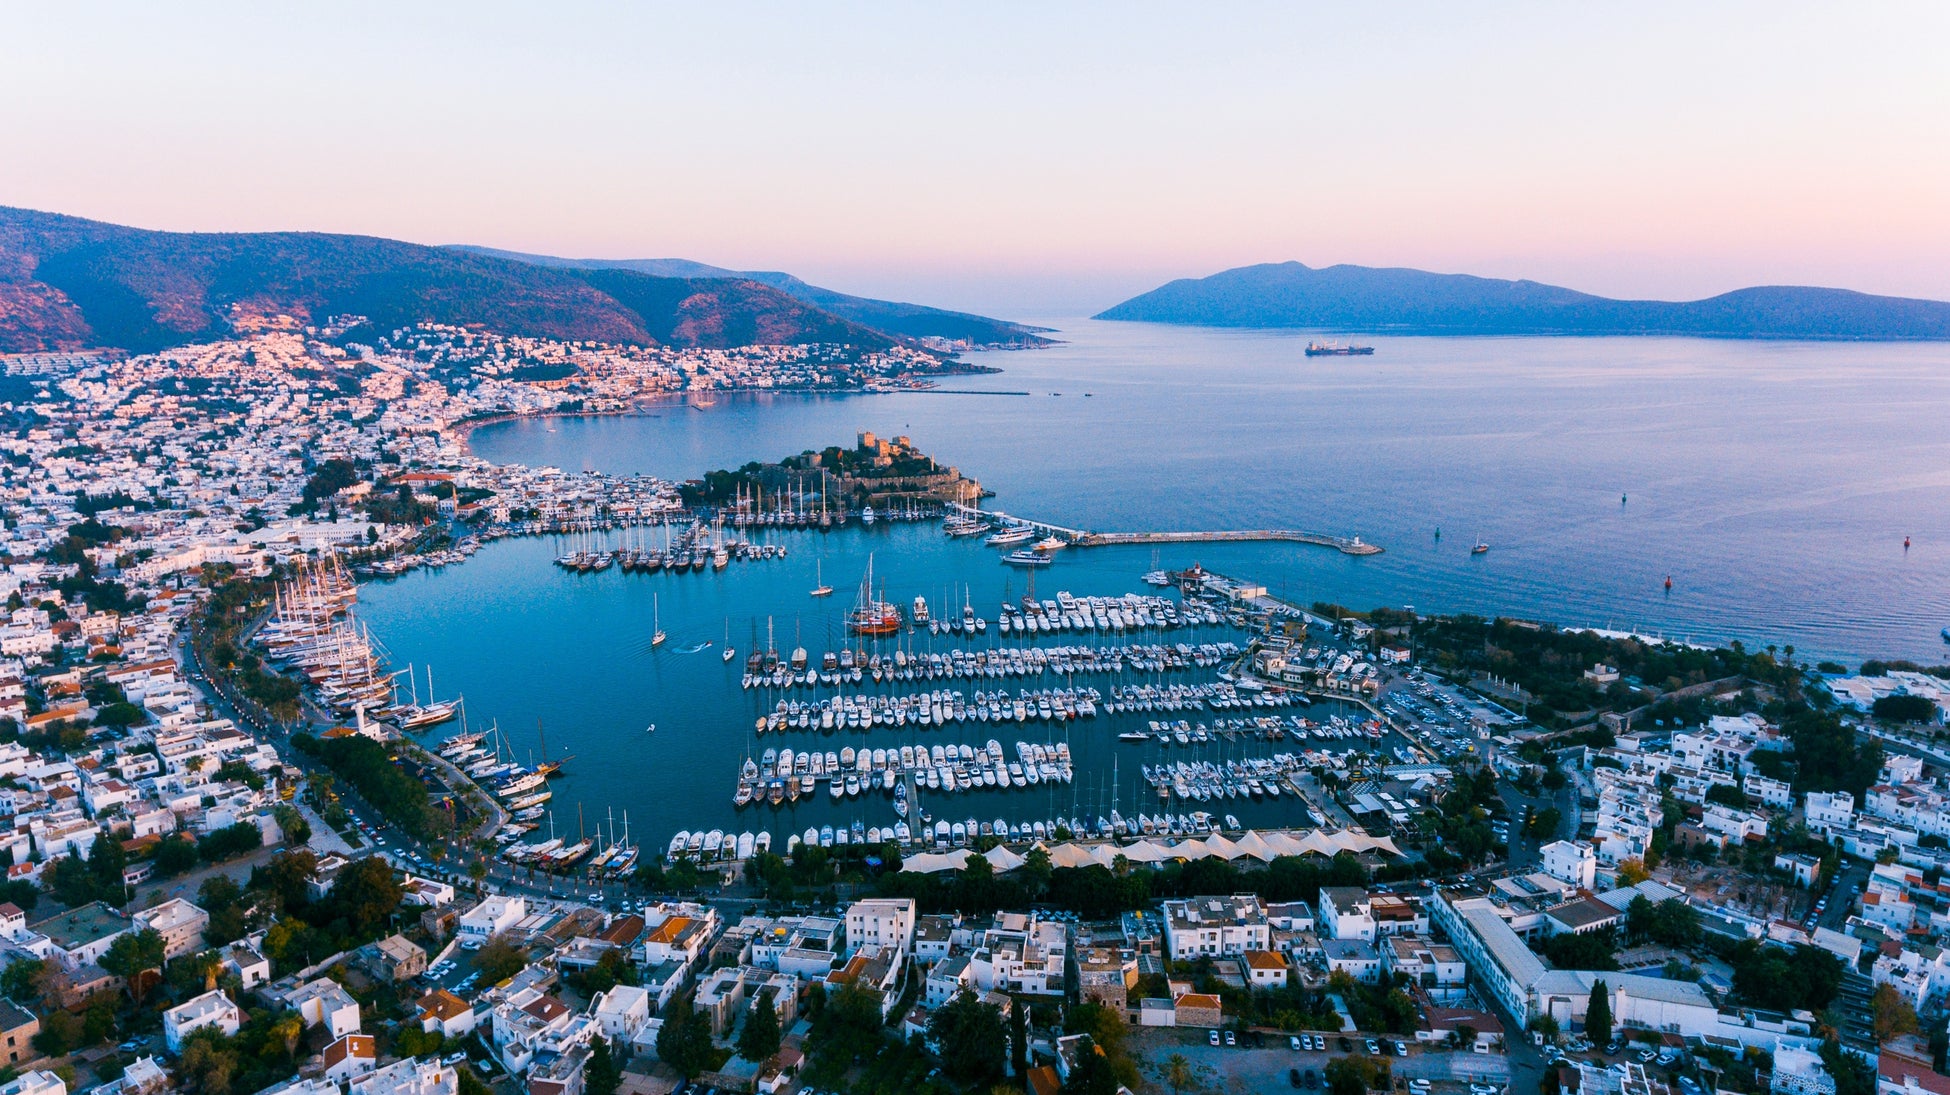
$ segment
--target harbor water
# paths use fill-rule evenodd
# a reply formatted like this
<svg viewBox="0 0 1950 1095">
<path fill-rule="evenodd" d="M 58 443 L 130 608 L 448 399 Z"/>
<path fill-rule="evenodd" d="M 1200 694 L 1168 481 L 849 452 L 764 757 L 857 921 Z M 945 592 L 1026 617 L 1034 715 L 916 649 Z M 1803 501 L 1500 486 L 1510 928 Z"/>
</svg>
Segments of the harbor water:
<svg viewBox="0 0 1950 1095">
<path fill-rule="evenodd" d="M 973 355 L 1007 371 L 952 380 L 956 393 L 718 395 L 661 405 L 639 415 L 511 422 L 478 429 L 473 447 L 488 459 L 681 478 L 850 440 L 858 430 L 902 436 L 996 492 L 995 508 L 1093 531 L 1283 528 L 1362 537 L 1387 551 L 1362 558 L 1311 545 L 1226 543 L 1070 550 L 1036 575 L 1037 595 L 1145 592 L 1140 573 L 1199 562 L 1297 600 L 1505 614 L 1708 641 L 1793 645 L 1803 657 L 1945 659 L 1939 631 L 1950 619 L 1950 346 L 1637 339 L 1378 339 L 1374 358 L 1304 358 L 1309 333 L 1219 331 L 1086 321 L 1058 323 L 1065 345 L 1035 353 Z M 743 660 L 770 621 L 781 656 L 802 644 L 814 658 L 847 642 L 840 623 L 870 553 L 889 601 L 959 607 L 964 597 L 991 621 L 1006 590 L 1019 598 L 1028 578 L 975 541 L 948 541 L 934 526 L 883 525 L 832 532 L 758 532 L 789 555 L 691 575 L 567 574 L 550 561 L 573 544 L 548 537 L 495 542 L 463 565 L 365 586 L 358 611 L 396 664 L 433 665 L 440 694 L 464 693 L 473 726 L 497 721 L 519 759 L 541 759 L 540 720 L 550 756 L 575 755 L 551 805 L 558 831 L 629 811 L 632 835 L 658 848 L 678 829 L 772 830 L 777 845 L 809 826 L 893 823 L 892 800 L 878 793 L 834 802 L 822 790 L 792 806 L 731 806 L 739 763 L 768 747 L 970 743 L 1064 740 L 1064 724 L 965 723 L 942 729 L 754 736 L 753 722 L 778 696 L 740 689 Z M 938 817 L 1014 820 L 1156 809 L 1141 764 L 1291 751 L 1293 742 L 1216 743 L 1196 750 L 1116 743 L 1135 715 L 1067 724 L 1077 774 L 1072 784 L 939 796 L 922 804 Z M 1257 825 L 1306 823 L 1292 798 L 1201 807 Z M 883 692 L 1055 686 L 1046 680 L 905 682 Z M 999 645 L 994 629 L 978 641 L 912 636 L 914 649 Z M 651 649 L 653 595 L 668 642 Z M 832 598 L 809 598 L 818 561 Z"/>
</svg>

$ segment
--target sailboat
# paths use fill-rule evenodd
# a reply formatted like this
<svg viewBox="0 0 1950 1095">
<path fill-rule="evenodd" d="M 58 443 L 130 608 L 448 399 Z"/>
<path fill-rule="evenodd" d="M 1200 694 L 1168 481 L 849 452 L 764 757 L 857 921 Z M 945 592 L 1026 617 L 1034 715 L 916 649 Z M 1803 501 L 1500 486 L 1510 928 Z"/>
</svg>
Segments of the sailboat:
<svg viewBox="0 0 1950 1095">
<path fill-rule="evenodd" d="M 1486 542 L 1479 539 L 1475 544 L 1471 550 L 1471 555 L 1479 555 L 1487 553 L 1490 549 L 1490 545 Z"/>
<path fill-rule="evenodd" d="M 428 704 L 420 705 L 417 696 L 417 679 L 410 665 L 408 671 L 412 697 L 411 703 L 400 709 L 399 726 L 408 731 L 424 729 L 455 718 L 460 704 L 459 700 L 433 701 L 432 669 L 428 666 L 429 698 Z"/>
<path fill-rule="evenodd" d="M 653 593 L 653 633 L 650 644 L 653 648 L 660 645 L 666 641 L 667 635 L 660 625 L 660 606 L 657 596 Z"/>
<path fill-rule="evenodd" d="M 901 625 L 901 616 L 898 608 L 876 596 L 872 589 L 872 571 L 873 557 L 871 553 L 855 607 L 847 615 L 847 627 L 856 634 L 879 635 L 893 634 Z"/>
<path fill-rule="evenodd" d="M 729 642 L 729 626 L 727 617 L 725 623 L 725 642 L 722 654 L 722 660 L 727 663 L 731 662 L 735 655 L 735 650 L 731 646 Z"/>
<path fill-rule="evenodd" d="M 811 590 L 810 595 L 815 598 L 829 596 L 834 592 L 833 588 L 823 582 L 823 560 L 816 560 L 816 586 Z"/>
</svg>

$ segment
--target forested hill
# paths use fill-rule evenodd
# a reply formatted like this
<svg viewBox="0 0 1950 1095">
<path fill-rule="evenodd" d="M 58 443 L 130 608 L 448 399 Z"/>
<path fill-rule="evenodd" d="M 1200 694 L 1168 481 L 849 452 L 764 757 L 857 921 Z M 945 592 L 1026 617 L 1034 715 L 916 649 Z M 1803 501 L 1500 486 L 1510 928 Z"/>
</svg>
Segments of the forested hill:
<svg viewBox="0 0 1950 1095">
<path fill-rule="evenodd" d="M 185 233 L 151 231 L 24 209 L 0 207 L 0 353 L 113 346 L 136 353 L 225 336 L 249 327 L 251 319 L 283 313 L 314 322 L 335 314 L 365 314 L 379 330 L 425 321 L 480 325 L 509 334 L 649 345 L 723 347 L 756 343 L 843 343 L 877 350 L 895 344 L 897 337 L 820 308 L 771 286 L 747 279 L 660 277 L 635 271 L 552 268 L 471 252 L 372 237 L 303 232 Z"/>
<path fill-rule="evenodd" d="M 736 271 L 685 259 L 644 259 L 622 260 L 573 259 L 464 246 L 457 249 L 551 267 L 578 269 L 625 270 L 665 277 L 750 280 L 768 285 L 806 303 L 877 330 L 912 339 L 939 338 L 982 346 L 1033 347 L 1047 345 L 1052 341 L 1037 333 L 1038 329 L 1004 320 L 916 304 L 861 297 L 813 285 L 787 273 L 772 271 Z"/>
</svg>

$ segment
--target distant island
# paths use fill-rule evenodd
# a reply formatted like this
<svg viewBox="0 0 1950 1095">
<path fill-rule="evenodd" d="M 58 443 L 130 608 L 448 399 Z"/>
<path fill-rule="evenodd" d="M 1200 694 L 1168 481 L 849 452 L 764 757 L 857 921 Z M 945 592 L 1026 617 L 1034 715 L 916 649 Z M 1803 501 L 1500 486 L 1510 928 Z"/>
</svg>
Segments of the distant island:
<svg viewBox="0 0 1950 1095">
<path fill-rule="evenodd" d="M 915 344 L 947 353 L 976 344 L 1040 345 L 1046 339 L 1002 321 L 838 294 L 780 275 L 791 289 L 715 268 L 645 271 L 622 264 L 582 264 L 416 244 L 374 237 L 307 232 L 187 233 L 152 231 L 34 210 L 0 207 L 0 354 L 107 348 L 139 353 L 233 337 L 290 320 L 324 326 L 333 316 L 356 315 L 377 335 L 423 323 L 479 327 L 505 335 L 624 345 L 714 349 L 759 345 L 835 345 L 869 353 Z"/>
<path fill-rule="evenodd" d="M 1298 328 L 1329 331 L 1425 335 L 1684 336 L 1754 339 L 1869 340 L 1950 340 L 1950 302 L 1871 295 L 1834 288 L 1771 286 L 1742 289 L 1701 300 L 1680 302 L 1619 300 L 1526 280 L 1502 280 L 1408 269 L 1341 265 L 1319 268 L 1290 262 L 1234 268 L 1205 278 L 1177 280 L 1098 313 L 1097 319 L 1224 327 Z"/>
</svg>

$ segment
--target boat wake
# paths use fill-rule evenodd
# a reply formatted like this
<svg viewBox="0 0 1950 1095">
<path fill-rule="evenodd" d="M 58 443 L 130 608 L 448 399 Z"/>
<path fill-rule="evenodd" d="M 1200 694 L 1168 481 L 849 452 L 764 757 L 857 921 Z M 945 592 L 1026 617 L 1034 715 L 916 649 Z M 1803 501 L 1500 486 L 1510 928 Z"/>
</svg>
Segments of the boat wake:
<svg viewBox="0 0 1950 1095">
<path fill-rule="evenodd" d="M 705 641 L 683 649 L 677 652 L 688 655 L 699 653 L 712 647 L 713 643 L 709 641 Z"/>
</svg>

